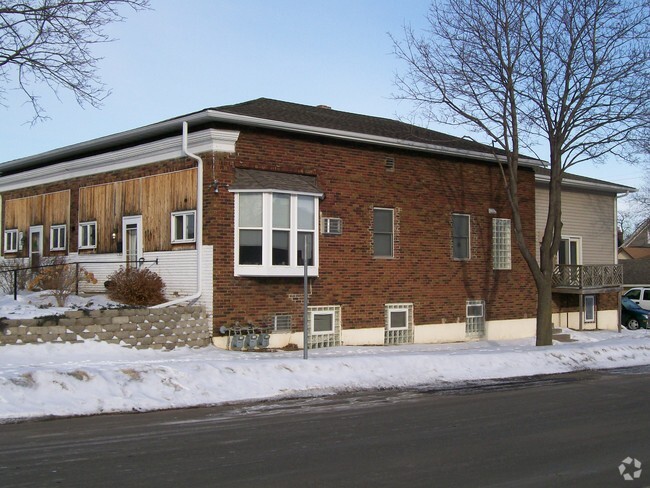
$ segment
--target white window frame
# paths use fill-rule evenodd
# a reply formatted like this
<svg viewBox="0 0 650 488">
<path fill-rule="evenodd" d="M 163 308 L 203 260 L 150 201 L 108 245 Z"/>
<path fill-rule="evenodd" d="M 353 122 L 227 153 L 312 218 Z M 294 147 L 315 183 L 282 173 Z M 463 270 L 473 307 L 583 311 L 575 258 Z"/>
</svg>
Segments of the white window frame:
<svg viewBox="0 0 650 488">
<path fill-rule="evenodd" d="M 452 259 L 456 261 L 467 261 L 471 260 L 471 215 L 462 213 L 452 213 L 451 231 L 452 243 Z M 459 257 L 455 255 L 455 249 L 454 242 L 456 238 L 460 238 L 460 236 L 454 236 L 454 227 L 453 222 L 455 217 L 467 217 L 467 257 Z"/>
<path fill-rule="evenodd" d="M 78 243 L 78 249 L 96 249 L 97 245 L 97 221 L 89 221 L 85 222 L 79 222 Z M 84 233 L 83 228 L 87 228 L 94 227 L 94 238 L 95 238 L 93 243 L 87 243 L 85 246 L 82 241 L 83 235 Z M 89 238 L 91 234 L 88 232 L 87 234 Z"/>
<path fill-rule="evenodd" d="M 325 310 L 327 311 L 319 310 L 312 310 L 309 312 L 310 316 L 310 333 L 313 335 L 321 335 L 334 334 L 336 329 L 336 318 L 334 310 Z M 331 317 L 331 330 L 323 331 L 315 331 L 314 327 L 315 321 L 314 319 L 316 315 L 327 315 Z"/>
<path fill-rule="evenodd" d="M 405 306 L 400 308 L 396 307 L 392 308 L 394 307 L 387 308 L 387 326 L 388 330 L 405 330 L 409 328 L 410 320 L 411 320 L 410 316 L 410 312 L 409 307 Z M 396 312 L 399 313 L 406 313 L 405 319 L 406 318 L 404 326 L 402 327 L 392 326 L 392 314 Z"/>
<path fill-rule="evenodd" d="M 180 211 L 171 213 L 171 243 L 173 244 L 192 243 L 196 242 L 196 232 L 197 228 L 196 215 L 196 210 L 191 210 L 189 211 Z M 194 237 L 192 238 L 187 237 L 187 219 L 190 215 L 194 217 Z M 177 228 L 176 224 L 177 217 L 182 217 L 182 231 L 183 237 L 177 240 L 176 235 Z"/>
<path fill-rule="evenodd" d="M 596 320 L 596 299 L 594 295 L 584 295 L 584 323 L 594 323 Z M 591 314 L 591 318 L 589 318 L 589 313 Z"/>
<path fill-rule="evenodd" d="M 382 259 L 390 259 L 394 258 L 395 225 L 395 215 L 394 208 L 378 207 L 373 207 L 373 230 L 372 228 L 373 236 L 373 258 Z M 374 215 L 375 211 L 383 211 L 390 212 L 391 218 L 391 230 L 390 234 L 391 238 L 391 243 L 390 254 L 382 254 L 380 255 L 376 254 L 375 235 L 380 234 L 385 235 L 388 233 L 382 232 L 377 232 L 375 226 Z"/>
<path fill-rule="evenodd" d="M 511 270 L 512 266 L 511 257 L 511 220 L 503 218 L 492 218 L 493 229 L 492 242 L 493 266 L 493 270 Z"/>
<path fill-rule="evenodd" d="M 19 249 L 19 234 L 18 229 L 9 229 L 4 231 L 4 253 L 17 253 Z M 14 244 L 12 246 L 8 244 Z"/>
<path fill-rule="evenodd" d="M 582 265 L 582 237 L 578 236 L 569 236 L 561 235 L 561 241 L 560 246 L 562 246 L 564 241 L 567 241 L 569 245 L 569 257 L 570 255 L 570 242 L 576 242 L 576 249 L 577 257 L 576 255 L 577 263 L 570 263 L 567 265 L 573 266 L 577 266 Z M 559 248 L 556 257 L 556 263 L 559 264 L 560 262 L 560 250 Z"/>
<path fill-rule="evenodd" d="M 319 195 L 306 193 L 255 190 L 245 191 L 235 191 L 235 208 L 234 217 L 235 221 L 234 252 L 234 276 L 249 276 L 284 277 L 291 276 L 298 277 L 304 275 L 304 266 L 298 263 L 297 249 L 302 249 L 302 244 L 298 238 L 298 233 L 307 232 L 312 234 L 313 264 L 308 266 L 308 276 L 313 277 L 318 276 L 319 257 Z M 239 264 L 239 213 L 240 209 L 239 196 L 245 193 L 257 193 L 262 194 L 262 265 L 253 265 Z M 273 216 L 272 211 L 273 194 L 286 194 L 290 196 L 290 218 L 289 265 L 272 265 Z M 308 197 L 313 200 L 314 208 L 312 229 L 298 229 L 298 197 Z"/>
<path fill-rule="evenodd" d="M 65 251 L 67 248 L 67 226 L 64 224 L 60 225 L 52 225 L 50 228 L 50 245 L 49 247 L 51 251 Z M 54 244 L 54 240 L 55 234 L 58 234 L 57 238 L 58 244 L 56 247 Z M 63 239 L 60 238 L 63 237 Z"/>
<path fill-rule="evenodd" d="M 484 303 L 466 303 L 466 318 L 482 318 L 484 317 L 485 309 L 484 311 L 485 306 Z M 474 314 L 470 316 L 470 307 L 480 307 L 481 311 L 479 315 Z"/>
</svg>

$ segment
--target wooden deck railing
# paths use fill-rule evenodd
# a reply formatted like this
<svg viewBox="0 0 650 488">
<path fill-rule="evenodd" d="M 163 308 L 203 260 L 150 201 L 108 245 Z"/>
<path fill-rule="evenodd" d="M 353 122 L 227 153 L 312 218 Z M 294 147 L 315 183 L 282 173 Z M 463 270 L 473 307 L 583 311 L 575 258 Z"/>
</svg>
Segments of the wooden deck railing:
<svg viewBox="0 0 650 488">
<path fill-rule="evenodd" d="M 621 265 L 608 264 L 606 265 L 556 265 L 554 270 L 553 281 L 553 287 L 558 288 L 567 288 L 582 289 L 612 287 L 620 287 L 623 282 L 623 273 Z"/>
</svg>

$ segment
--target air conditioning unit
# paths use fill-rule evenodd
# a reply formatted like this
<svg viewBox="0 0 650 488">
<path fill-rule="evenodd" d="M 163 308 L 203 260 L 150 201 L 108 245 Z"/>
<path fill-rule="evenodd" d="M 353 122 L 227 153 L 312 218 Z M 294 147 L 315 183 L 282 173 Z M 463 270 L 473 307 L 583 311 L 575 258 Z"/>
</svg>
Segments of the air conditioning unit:
<svg viewBox="0 0 650 488">
<path fill-rule="evenodd" d="M 321 228 L 323 234 L 338 235 L 342 234 L 342 219 L 338 218 L 322 218 L 322 223 Z"/>
</svg>

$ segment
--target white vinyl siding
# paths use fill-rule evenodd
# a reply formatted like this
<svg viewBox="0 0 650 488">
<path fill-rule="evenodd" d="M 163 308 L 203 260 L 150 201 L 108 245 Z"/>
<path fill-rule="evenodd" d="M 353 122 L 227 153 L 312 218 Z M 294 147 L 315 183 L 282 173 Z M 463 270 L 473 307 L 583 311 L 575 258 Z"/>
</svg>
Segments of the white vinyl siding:
<svg viewBox="0 0 650 488">
<path fill-rule="evenodd" d="M 616 231 L 615 210 L 616 201 L 613 195 L 589 193 L 562 188 L 562 234 L 568 236 L 580 236 L 582 241 L 582 265 L 603 264 L 614 264 L 616 255 L 615 240 Z M 537 242 L 540 242 L 543 235 L 548 208 L 548 194 L 547 187 L 542 185 L 536 185 L 536 230 Z"/>
</svg>

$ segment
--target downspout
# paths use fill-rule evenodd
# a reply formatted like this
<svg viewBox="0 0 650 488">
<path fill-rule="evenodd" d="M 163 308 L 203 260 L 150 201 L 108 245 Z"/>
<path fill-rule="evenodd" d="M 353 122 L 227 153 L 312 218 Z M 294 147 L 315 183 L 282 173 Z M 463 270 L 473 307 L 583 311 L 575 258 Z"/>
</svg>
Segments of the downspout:
<svg viewBox="0 0 650 488">
<path fill-rule="evenodd" d="M 160 304 L 156 305 L 150 308 L 162 308 L 175 305 L 179 303 L 195 301 L 201 297 L 202 293 L 202 232 L 203 220 L 202 216 L 203 200 L 203 162 L 201 158 L 188 150 L 188 123 L 184 120 L 182 128 L 182 150 L 184 155 L 193 159 L 197 162 L 197 198 L 196 221 L 196 238 L 197 260 L 197 291 L 193 295 L 176 299 Z"/>
</svg>

